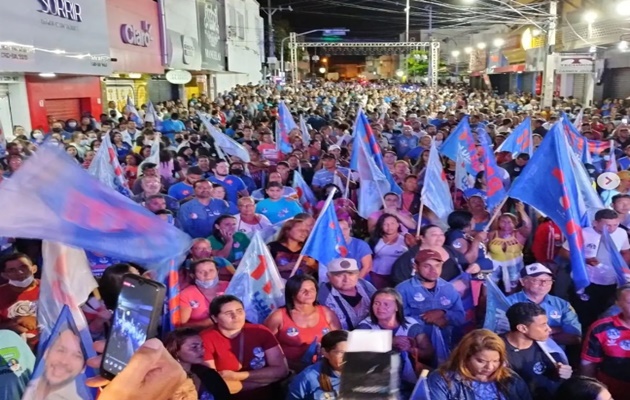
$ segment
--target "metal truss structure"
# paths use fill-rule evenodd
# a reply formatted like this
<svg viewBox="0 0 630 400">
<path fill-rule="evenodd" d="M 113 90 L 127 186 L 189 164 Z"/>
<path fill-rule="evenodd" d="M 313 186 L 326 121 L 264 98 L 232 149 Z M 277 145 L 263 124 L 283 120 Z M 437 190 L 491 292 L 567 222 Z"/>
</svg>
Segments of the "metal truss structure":
<svg viewBox="0 0 630 400">
<path fill-rule="evenodd" d="M 440 42 L 435 41 L 429 42 L 297 42 L 298 33 L 292 32 L 289 37 L 289 41 L 291 72 L 291 84 L 296 84 L 298 75 L 298 67 L 297 52 L 298 48 L 324 48 L 327 54 L 360 55 L 379 55 L 408 54 L 414 50 L 430 48 L 429 61 L 429 85 L 433 87 L 437 86 L 438 80 L 438 69 Z"/>
</svg>

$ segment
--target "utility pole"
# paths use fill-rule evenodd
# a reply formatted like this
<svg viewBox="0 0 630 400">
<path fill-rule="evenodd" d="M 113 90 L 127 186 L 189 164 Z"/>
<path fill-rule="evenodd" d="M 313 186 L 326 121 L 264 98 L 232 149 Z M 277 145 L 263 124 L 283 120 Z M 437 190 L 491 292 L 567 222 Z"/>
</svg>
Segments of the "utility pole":
<svg viewBox="0 0 630 400">
<path fill-rule="evenodd" d="M 542 103 L 543 107 L 551 107 L 553 99 L 555 84 L 555 65 L 556 59 L 554 55 L 555 54 L 557 15 L 557 1 L 553 0 L 550 2 L 549 21 L 549 25 L 547 35 L 547 43 L 545 55 L 545 59 L 543 76 Z"/>
<path fill-rule="evenodd" d="M 405 10 L 406 16 L 406 21 L 405 38 L 405 42 L 409 42 L 410 38 L 410 0 L 406 0 L 406 6 Z"/>
<path fill-rule="evenodd" d="M 274 33 L 273 26 L 273 22 L 272 18 L 275 13 L 279 11 L 287 11 L 292 12 L 293 10 L 291 6 L 271 7 L 271 0 L 267 0 L 267 8 L 261 8 L 261 10 L 265 12 L 267 16 L 268 34 L 268 43 L 267 66 L 267 71 L 270 72 L 270 64 L 273 63 L 269 61 L 274 61 L 275 56 Z M 283 67 L 280 68 L 283 69 Z"/>
</svg>

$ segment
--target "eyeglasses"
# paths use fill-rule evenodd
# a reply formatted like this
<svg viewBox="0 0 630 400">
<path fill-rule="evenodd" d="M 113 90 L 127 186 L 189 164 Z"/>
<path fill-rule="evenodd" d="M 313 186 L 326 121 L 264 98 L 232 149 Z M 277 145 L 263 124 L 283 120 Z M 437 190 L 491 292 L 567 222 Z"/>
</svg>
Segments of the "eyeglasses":
<svg viewBox="0 0 630 400">
<path fill-rule="evenodd" d="M 534 284 L 544 286 L 549 286 L 553 284 L 554 280 L 550 279 L 538 279 L 530 278 L 530 281 Z"/>
</svg>

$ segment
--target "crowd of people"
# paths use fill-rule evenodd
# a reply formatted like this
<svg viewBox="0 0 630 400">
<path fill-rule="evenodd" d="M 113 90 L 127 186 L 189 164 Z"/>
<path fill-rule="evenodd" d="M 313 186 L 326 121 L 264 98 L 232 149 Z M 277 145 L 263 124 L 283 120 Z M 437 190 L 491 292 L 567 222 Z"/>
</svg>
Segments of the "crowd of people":
<svg viewBox="0 0 630 400">
<path fill-rule="evenodd" d="M 630 260 L 630 161 L 630 132 L 626 122 L 630 107 L 624 100 L 611 99 L 587 108 L 574 98 L 555 98 L 552 107 L 545 107 L 532 94 L 498 94 L 462 86 L 427 87 L 399 84 L 314 81 L 295 87 L 259 85 L 239 86 L 212 99 L 204 95 L 154 105 L 159 122 L 142 122 L 111 102 L 103 115 L 64 121 L 49 117 L 50 125 L 28 132 L 15 126 L 2 163 L 2 179 L 9 179 L 43 142 L 60 146 L 86 170 L 107 136 L 116 151 L 132 200 L 192 237 L 189 255 L 179 269 L 181 324 L 161 341 L 147 340 L 121 374 L 110 383 L 95 378 L 90 384 L 101 387 L 100 399 L 338 399 L 349 332 L 358 329 L 392 331 L 392 348 L 401 356 L 399 398 L 411 399 L 422 371 L 430 371 L 426 383 L 432 399 L 543 400 L 630 399 L 630 285 L 618 285 L 610 260 L 599 259 L 598 247 L 605 229 L 627 264 Z M 473 177 L 473 189 L 459 190 L 456 160 L 441 158 L 455 210 L 442 220 L 421 199 L 432 144 L 439 147 L 465 116 L 476 136 L 485 131 L 496 150 L 526 117 L 531 117 L 534 150 L 562 115 L 579 121 L 578 132 L 589 140 L 611 140 L 614 147 L 594 154 L 585 168 L 594 183 L 616 153 L 619 186 L 605 190 L 594 185 L 606 208 L 596 210 L 590 227 L 584 228 L 585 260 L 591 285 L 579 293 L 572 287 L 569 247 L 558 224 L 519 201 L 508 199 L 496 215 L 487 205 L 488 184 L 482 171 Z M 24 356 L 38 344 L 37 308 L 42 242 L 21 238 L 1 238 L 0 336 L 21 335 L 8 341 L 23 354 L 16 357 L 0 342 L 0 393 L 9 393 L 7 400 L 21 399 L 35 360 Z M 225 292 L 255 234 L 263 234 L 284 284 L 285 306 L 271 312 L 262 324 L 248 322 L 243 300 Z M 381 208 L 364 218 L 358 213 L 360 177 L 351 167 L 355 123 L 360 109 L 366 113 L 385 167 L 402 192 L 383 192 Z M 101 255 L 90 260 L 99 279 L 99 294 L 82 306 L 93 338 L 107 339 L 124 274 L 146 274 L 146 267 Z M 323 267 L 302 252 L 329 195 L 334 190 L 332 203 L 347 246 L 347 253 Z M 504 187 L 508 188 L 528 166 L 530 154 L 495 153 Z M 307 132 L 287 131 L 289 151 L 276 143 L 280 103 L 286 104 L 296 122 L 304 119 Z M 214 127 L 242 145 L 249 154 L 248 162 L 222 150 L 203 124 L 206 115 Z M 486 310 L 488 280 L 498 284 L 511 306 L 506 310 Z M 296 179 L 305 181 L 317 199 L 306 201 Z M 154 141 L 159 141 L 159 163 L 149 162 Z M 143 334 L 130 324 L 121 335 Z M 540 343 L 556 342 L 560 351 L 550 351 Z M 149 111 L 144 104 L 137 112 L 142 120 Z M 490 329 L 482 329 L 490 318 L 498 322 Z M 87 361 L 87 366 L 98 367 L 98 358 Z M 55 393 L 54 382 L 48 382 L 51 396 Z"/>
</svg>

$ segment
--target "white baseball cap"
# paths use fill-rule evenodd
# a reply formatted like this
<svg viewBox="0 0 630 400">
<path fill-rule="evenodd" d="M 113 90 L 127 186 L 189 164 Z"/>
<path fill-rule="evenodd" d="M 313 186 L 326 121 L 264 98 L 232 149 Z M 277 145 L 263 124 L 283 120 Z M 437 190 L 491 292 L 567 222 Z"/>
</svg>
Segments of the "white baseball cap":
<svg viewBox="0 0 630 400">
<path fill-rule="evenodd" d="M 356 260 L 348 258 L 338 258 L 332 260 L 328 265 L 328 273 L 354 272 L 359 272 L 358 264 L 357 264 Z"/>
<path fill-rule="evenodd" d="M 521 277 L 536 277 L 543 274 L 547 274 L 553 277 L 553 274 L 549 268 L 540 263 L 534 263 L 524 267 L 521 271 Z"/>
</svg>

